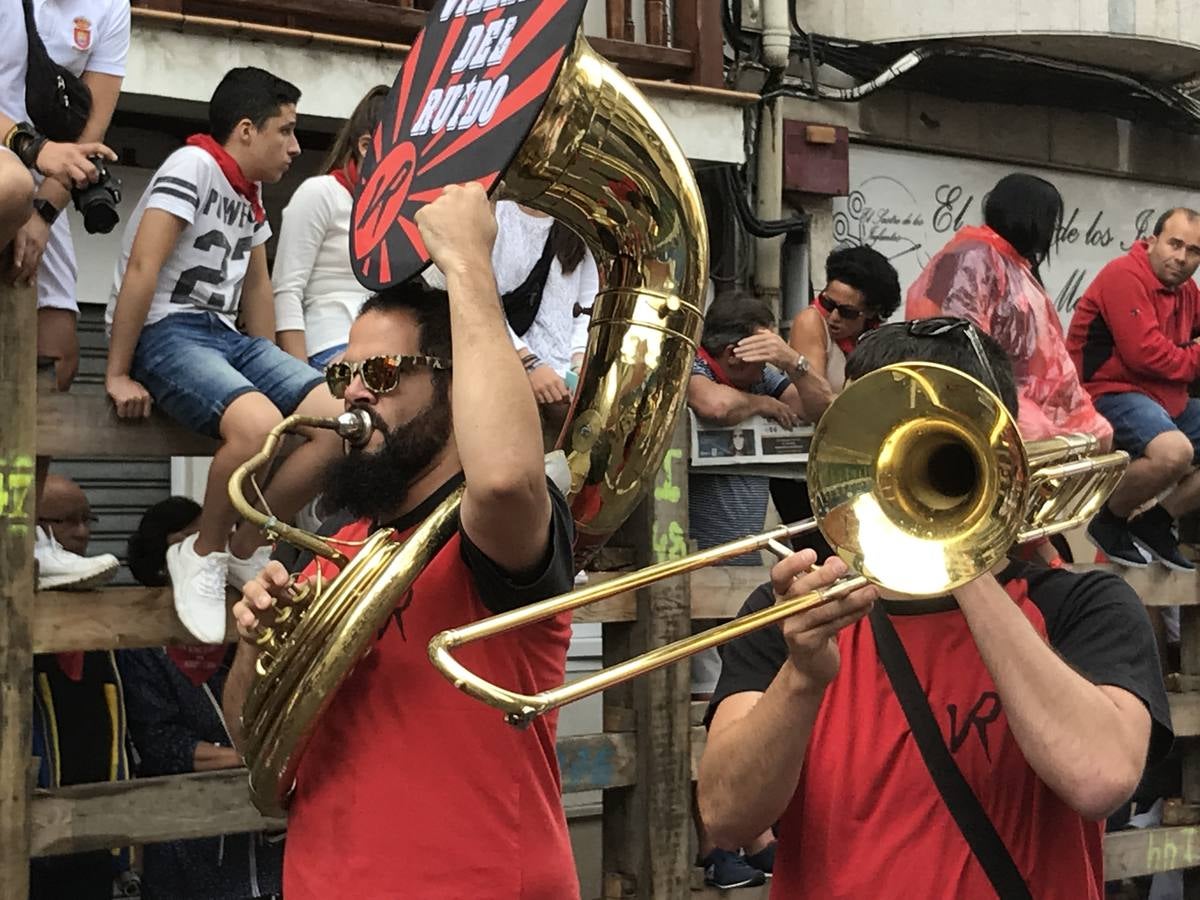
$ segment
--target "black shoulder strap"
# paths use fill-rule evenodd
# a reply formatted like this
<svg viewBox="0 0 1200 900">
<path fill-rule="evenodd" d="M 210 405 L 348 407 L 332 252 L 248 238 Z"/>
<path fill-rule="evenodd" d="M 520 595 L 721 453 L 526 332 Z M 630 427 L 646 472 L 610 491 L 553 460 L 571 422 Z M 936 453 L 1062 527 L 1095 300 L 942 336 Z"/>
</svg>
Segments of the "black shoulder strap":
<svg viewBox="0 0 1200 900">
<path fill-rule="evenodd" d="M 551 265 L 554 258 L 554 249 L 548 236 L 541 256 L 521 285 L 506 293 L 501 298 L 507 320 L 515 333 L 519 336 L 524 335 L 531 325 L 539 308 Z"/>
<path fill-rule="evenodd" d="M 869 616 L 878 654 L 903 710 L 923 759 L 942 798 L 971 849 L 1001 900 L 1031 900 L 1032 896 L 1026 883 L 989 817 L 952 757 L 942 737 L 926 696 L 918 681 L 909 659 L 897 634 L 881 603 L 876 603 Z"/>
</svg>

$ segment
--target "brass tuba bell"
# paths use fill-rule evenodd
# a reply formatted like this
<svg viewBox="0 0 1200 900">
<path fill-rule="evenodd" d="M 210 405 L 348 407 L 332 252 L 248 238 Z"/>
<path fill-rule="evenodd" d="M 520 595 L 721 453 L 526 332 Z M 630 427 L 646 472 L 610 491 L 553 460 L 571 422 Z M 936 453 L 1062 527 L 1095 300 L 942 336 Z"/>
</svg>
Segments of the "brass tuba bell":
<svg viewBox="0 0 1200 900">
<path fill-rule="evenodd" d="M 703 324 L 702 303 L 708 274 L 708 239 L 701 198 L 687 159 L 657 113 L 633 84 L 592 50 L 580 32 L 527 139 L 504 175 L 503 195 L 554 216 L 581 236 L 598 263 L 600 290 L 592 307 L 587 351 L 574 402 L 559 439 L 572 477 L 568 498 L 576 521 L 576 561 L 584 563 L 624 521 L 644 495 L 673 435 Z M 260 637 L 260 666 L 244 710 L 245 755 L 255 805 L 267 815 L 280 815 L 286 808 L 298 763 L 317 719 L 405 591 L 457 528 L 459 493 L 445 500 L 405 542 L 397 543 L 388 529 L 377 532 L 331 583 L 300 585 Z M 261 453 L 241 467 L 230 481 L 230 495 L 239 512 L 269 533 L 343 564 L 346 558 L 325 540 L 289 527 L 254 509 L 245 496 L 248 479 L 267 462 L 281 434 L 298 425 L 329 427 L 361 438 L 362 423 L 339 420 L 288 419 L 275 429 Z"/>
</svg>

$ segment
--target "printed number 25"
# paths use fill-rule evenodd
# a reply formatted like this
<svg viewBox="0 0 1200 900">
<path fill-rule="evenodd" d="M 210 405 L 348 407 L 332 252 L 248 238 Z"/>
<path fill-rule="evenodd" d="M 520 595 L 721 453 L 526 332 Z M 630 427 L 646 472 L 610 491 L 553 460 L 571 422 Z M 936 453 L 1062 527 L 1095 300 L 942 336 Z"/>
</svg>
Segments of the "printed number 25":
<svg viewBox="0 0 1200 900">
<path fill-rule="evenodd" d="M 221 285 L 227 278 L 229 261 L 244 259 L 251 249 L 251 237 L 240 238 L 235 247 L 231 248 L 228 240 L 222 232 L 214 230 L 197 237 L 193 245 L 196 250 L 206 252 L 215 249 L 221 253 L 220 267 L 194 266 L 182 272 L 172 293 L 171 302 L 190 305 L 205 305 L 219 311 L 232 312 L 232 304 L 224 293 L 213 291 L 204 302 L 194 292 L 199 283 Z"/>
</svg>

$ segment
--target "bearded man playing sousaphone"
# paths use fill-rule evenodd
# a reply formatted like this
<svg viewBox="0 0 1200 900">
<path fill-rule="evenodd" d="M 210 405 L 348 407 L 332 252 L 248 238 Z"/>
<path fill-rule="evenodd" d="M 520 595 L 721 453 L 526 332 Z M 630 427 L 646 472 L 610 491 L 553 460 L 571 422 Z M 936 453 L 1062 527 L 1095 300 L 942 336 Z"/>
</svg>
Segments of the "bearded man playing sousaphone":
<svg viewBox="0 0 1200 900">
<path fill-rule="evenodd" d="M 703 820 L 720 846 L 736 847 L 779 823 L 772 898 L 862 898 L 1098 900 L 1104 896 L 1102 837 L 1105 817 L 1130 798 L 1146 763 L 1160 760 L 1171 744 L 1169 717 L 1151 626 L 1139 598 L 1125 582 L 1106 572 L 1082 574 L 1004 559 L 990 571 L 942 598 L 900 601 L 870 586 L 733 641 L 723 648 L 723 670 L 708 712 L 709 736 L 699 773 L 698 797 Z M 863 339 L 847 361 L 847 374 L 856 379 L 892 363 L 926 361 L 958 369 L 988 387 L 1017 419 L 1017 397 L 1010 364 L 997 343 L 963 319 L 940 318 L 885 325 Z M 847 570 L 836 555 L 810 572 L 815 555 L 807 549 L 782 560 L 743 607 L 742 615 L 832 583 Z"/>
<path fill-rule="evenodd" d="M 569 590 L 573 583 L 571 514 L 561 493 L 545 476 L 539 413 L 524 370 L 509 340 L 490 259 L 497 225 L 482 187 L 452 186 L 415 217 L 429 255 L 446 277 L 446 294 L 426 287 L 419 277 L 379 293 L 366 302 L 350 333 L 344 360 L 327 368 L 328 385 L 349 409 L 367 410 L 376 428 L 367 446 L 352 450 L 327 474 L 325 503 L 350 515 L 335 541 L 358 542 L 380 527 L 394 527 L 402 540 L 456 487 L 465 483 L 459 530 L 426 567 L 319 721 L 300 763 L 289 813 L 284 888 L 289 900 L 329 897 L 566 900 L 580 895 L 560 794 L 555 715 L 540 717 L 526 730 L 512 728 L 492 709 L 459 692 L 428 663 L 426 645 L 437 632 Z M 472 647 L 472 665 L 496 681 L 530 693 L 562 684 L 570 632 L 569 613 Z M 247 586 L 233 612 L 243 638 L 224 694 L 227 721 L 239 722 L 257 653 L 251 639 L 275 598 L 283 599 L 290 574 L 275 561 Z M 355 546 L 338 544 L 351 557 Z"/>
</svg>

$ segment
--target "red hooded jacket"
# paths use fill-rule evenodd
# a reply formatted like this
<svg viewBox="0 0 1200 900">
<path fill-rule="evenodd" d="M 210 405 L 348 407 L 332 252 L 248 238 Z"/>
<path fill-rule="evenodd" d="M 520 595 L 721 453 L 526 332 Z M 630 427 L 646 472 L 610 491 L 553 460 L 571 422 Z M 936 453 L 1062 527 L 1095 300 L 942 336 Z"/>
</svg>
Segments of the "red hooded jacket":
<svg viewBox="0 0 1200 900">
<path fill-rule="evenodd" d="M 1127 254 L 1108 263 L 1088 287 L 1074 309 L 1066 344 L 1083 383 L 1093 398 L 1110 393 L 1133 392 L 1143 393 L 1158 402 L 1173 417 L 1179 416 L 1187 405 L 1189 384 L 1200 377 L 1200 345 L 1191 342 L 1200 324 L 1200 287 L 1190 279 L 1174 289 L 1166 287 L 1151 269 L 1146 241 L 1138 241 Z"/>
</svg>

